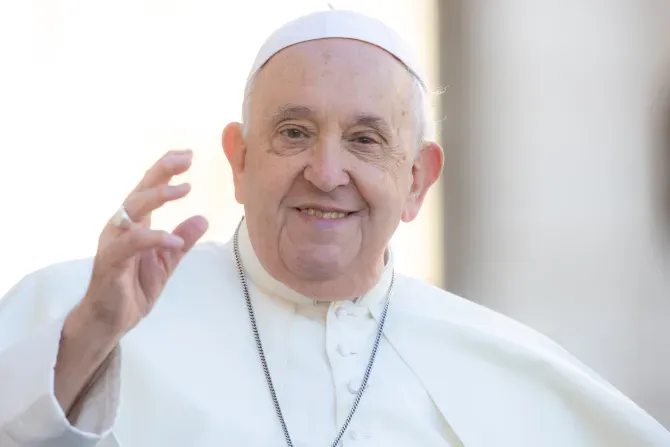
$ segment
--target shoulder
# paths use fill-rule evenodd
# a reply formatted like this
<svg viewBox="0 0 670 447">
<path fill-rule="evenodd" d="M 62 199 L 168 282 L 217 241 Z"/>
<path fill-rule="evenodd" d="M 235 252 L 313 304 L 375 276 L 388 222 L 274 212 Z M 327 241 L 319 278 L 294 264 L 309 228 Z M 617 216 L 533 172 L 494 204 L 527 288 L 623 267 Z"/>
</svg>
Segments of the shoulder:
<svg viewBox="0 0 670 447">
<path fill-rule="evenodd" d="M 601 445 L 667 445 L 668 432 L 618 390 L 571 355 L 556 343 L 538 332 L 506 316 L 416 279 L 397 274 L 397 287 L 394 293 L 385 335 L 425 385 L 438 407 L 463 435 L 487 445 L 495 441 L 507 445 L 518 445 L 520 441 L 537 445 L 588 445 L 595 443 Z M 480 426 L 494 427 L 504 420 L 504 429 L 481 432 Z M 546 433 L 560 433 L 552 444 Z M 575 415 L 596 415 L 597 419 L 586 417 L 575 418 Z"/>
<path fill-rule="evenodd" d="M 0 300 L 0 351 L 27 336 L 37 328 L 47 323 L 64 317 L 79 301 L 85 293 L 91 273 L 93 262 L 92 258 L 80 259 L 57 263 L 41 268 L 26 275 L 9 290 Z"/>
<path fill-rule="evenodd" d="M 547 356 L 565 361 L 581 368 L 587 368 L 556 342 L 538 331 L 500 313 L 415 278 L 398 274 L 398 293 L 394 297 L 394 308 L 406 318 L 416 318 L 443 327 L 450 333 L 456 333 L 463 338 L 480 345 L 493 345 L 506 348 L 506 352 L 522 356 L 541 357 Z"/>
<path fill-rule="evenodd" d="M 408 314 L 430 318 L 443 323 L 486 333 L 501 333 L 511 336 L 525 336 L 541 337 L 540 334 L 512 319 L 490 309 L 418 279 L 402 275 L 397 275 L 397 288 L 393 298 L 396 309 Z"/>
<path fill-rule="evenodd" d="M 92 257 L 83 258 L 54 263 L 40 268 L 26 275 L 10 289 L 0 302 L 0 309 L 4 310 L 8 307 L 16 307 L 37 306 L 49 313 L 53 307 L 57 311 L 65 307 L 71 307 L 77 302 L 77 298 L 83 296 L 91 276 L 93 261 Z"/>
</svg>

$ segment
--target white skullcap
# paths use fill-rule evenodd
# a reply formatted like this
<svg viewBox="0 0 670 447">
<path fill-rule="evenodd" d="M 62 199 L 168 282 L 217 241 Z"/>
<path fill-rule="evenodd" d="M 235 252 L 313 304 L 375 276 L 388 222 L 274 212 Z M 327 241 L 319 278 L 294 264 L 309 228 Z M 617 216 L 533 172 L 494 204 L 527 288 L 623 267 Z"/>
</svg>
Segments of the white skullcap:
<svg viewBox="0 0 670 447">
<path fill-rule="evenodd" d="M 400 60 L 419 81 L 425 90 L 426 85 L 412 53 L 401 38 L 395 31 L 379 20 L 352 11 L 342 10 L 329 10 L 318 12 L 303 16 L 285 24 L 271 34 L 260 49 L 252 67 L 248 80 L 252 79 L 261 67 L 278 52 L 288 47 L 302 42 L 330 38 L 343 38 L 357 40 L 371 44 L 381 48 Z"/>
</svg>

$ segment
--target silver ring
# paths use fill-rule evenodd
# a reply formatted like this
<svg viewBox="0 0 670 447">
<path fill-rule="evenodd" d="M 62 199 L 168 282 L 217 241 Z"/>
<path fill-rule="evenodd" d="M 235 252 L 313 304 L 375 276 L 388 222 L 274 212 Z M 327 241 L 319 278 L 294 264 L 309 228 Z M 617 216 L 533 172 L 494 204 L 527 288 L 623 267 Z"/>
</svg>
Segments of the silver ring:
<svg viewBox="0 0 670 447">
<path fill-rule="evenodd" d="M 111 225 L 119 228 L 126 229 L 131 227 L 136 224 L 130 217 L 127 212 L 124 206 L 121 206 L 111 218 L 109 221 Z"/>
</svg>

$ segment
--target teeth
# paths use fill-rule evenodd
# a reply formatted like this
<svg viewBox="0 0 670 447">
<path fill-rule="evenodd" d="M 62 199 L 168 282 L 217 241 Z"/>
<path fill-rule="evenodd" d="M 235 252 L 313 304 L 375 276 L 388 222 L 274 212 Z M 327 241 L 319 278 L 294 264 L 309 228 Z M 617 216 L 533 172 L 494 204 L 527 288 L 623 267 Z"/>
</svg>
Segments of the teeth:
<svg viewBox="0 0 670 447">
<path fill-rule="evenodd" d="M 323 211 L 311 208 L 301 210 L 309 215 L 324 219 L 335 219 L 342 218 L 346 217 L 347 213 L 339 212 L 323 212 Z"/>
</svg>

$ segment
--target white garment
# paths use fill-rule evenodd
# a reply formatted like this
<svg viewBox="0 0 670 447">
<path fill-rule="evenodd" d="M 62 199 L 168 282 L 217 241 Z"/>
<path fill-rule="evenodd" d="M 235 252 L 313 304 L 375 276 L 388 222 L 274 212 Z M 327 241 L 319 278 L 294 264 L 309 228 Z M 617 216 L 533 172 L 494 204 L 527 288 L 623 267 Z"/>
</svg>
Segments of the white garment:
<svg viewBox="0 0 670 447">
<path fill-rule="evenodd" d="M 231 244 L 201 244 L 183 260 L 150 316 L 125 337 L 105 373 L 96 383 L 74 428 L 68 423 L 53 396 L 53 370 L 63 318 L 85 292 L 91 269 L 91 260 L 62 263 L 28 276 L 0 303 L 0 446 L 136 447 L 209 446 L 285 446 L 258 358 L 235 265 Z M 397 275 L 384 338 L 367 390 L 342 445 L 346 446 L 609 447 L 670 446 L 670 435 L 657 422 L 547 339 L 493 312 L 413 279 Z M 314 303 L 268 276 L 255 257 L 244 226 L 240 242 L 261 337 L 282 408 L 295 445 L 328 446 L 348 412 L 354 396 L 352 392 L 363 374 L 393 265 L 391 256 L 380 284 L 355 303 Z"/>
</svg>

